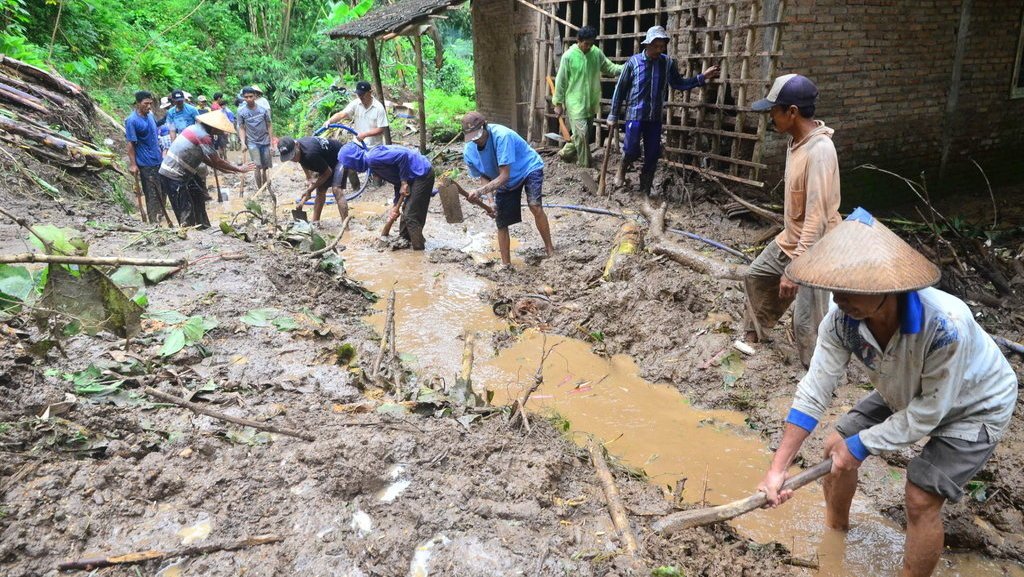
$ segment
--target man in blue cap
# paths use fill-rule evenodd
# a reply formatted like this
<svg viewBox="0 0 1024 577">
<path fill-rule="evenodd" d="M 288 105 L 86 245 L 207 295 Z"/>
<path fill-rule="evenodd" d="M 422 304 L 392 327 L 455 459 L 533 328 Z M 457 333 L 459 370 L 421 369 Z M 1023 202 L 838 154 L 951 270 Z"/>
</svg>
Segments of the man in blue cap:
<svg viewBox="0 0 1024 577">
<path fill-rule="evenodd" d="M 607 121 L 609 126 L 614 126 L 619 118 L 619 110 L 624 102 L 626 106 L 624 134 L 623 157 L 616 175 L 615 186 L 620 187 L 624 184 L 625 173 L 633 162 L 641 156 L 641 141 L 644 161 L 640 176 L 640 191 L 646 196 L 650 195 L 657 166 L 657 161 L 661 154 L 662 120 L 662 108 L 669 86 L 677 90 L 688 90 L 704 85 L 719 75 L 718 66 L 712 66 L 692 78 L 684 78 L 679 73 L 676 61 L 666 54 L 669 37 L 663 26 L 655 26 L 650 28 L 641 44 L 643 51 L 631 57 L 624 65 L 615 88 Z"/>
<path fill-rule="evenodd" d="M 785 171 L 784 228 L 752 263 L 745 278 L 745 286 L 749 304 L 745 321 L 745 339 L 757 343 L 777 322 L 795 300 L 792 324 L 801 363 L 809 366 L 819 325 L 828 310 L 829 292 L 807 287 L 799 287 L 783 274 L 787 265 L 810 248 L 826 233 L 840 223 L 840 177 L 836 152 L 832 139 L 833 130 L 814 118 L 818 90 L 812 81 L 800 74 L 786 74 L 776 79 L 766 97 L 752 104 L 753 111 L 769 113 L 774 130 L 790 136 Z"/>
<path fill-rule="evenodd" d="M 430 161 L 416 150 L 396 145 L 379 145 L 366 151 L 356 143 L 347 143 L 338 152 L 338 162 L 350 171 L 360 173 L 370 169 L 372 174 L 394 185 L 395 196 L 393 205 L 389 213 L 385 231 L 389 230 L 392 223 L 401 215 L 400 236 L 415 250 L 422 250 L 426 247 L 423 231 L 435 179 L 435 175 Z M 333 186 L 338 189 L 342 188 L 344 171 L 335 170 Z"/>
<path fill-rule="evenodd" d="M 186 99 L 184 91 L 178 89 L 171 92 L 170 99 L 171 106 L 166 115 L 165 121 L 169 128 L 171 142 L 186 128 L 194 124 L 199 114 L 198 110 L 193 106 L 185 102 Z"/>
</svg>

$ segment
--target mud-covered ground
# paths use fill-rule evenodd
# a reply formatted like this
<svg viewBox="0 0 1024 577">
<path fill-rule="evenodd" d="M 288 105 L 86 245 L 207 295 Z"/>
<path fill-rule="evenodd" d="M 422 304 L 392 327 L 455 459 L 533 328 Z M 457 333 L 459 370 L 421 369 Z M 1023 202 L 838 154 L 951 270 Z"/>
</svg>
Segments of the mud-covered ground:
<svg viewBox="0 0 1024 577">
<path fill-rule="evenodd" d="M 144 235 L 119 227 L 146 228 L 99 203 L 75 203 L 70 213 L 54 208 L 12 179 L 0 194 L 0 202 L 12 212 L 83 231 L 92 255 L 181 256 L 197 263 L 147 289 L 150 312 L 170 310 L 218 321 L 201 343 L 164 360 L 159 354 L 164 326 L 157 320 L 144 320 L 142 334 L 127 342 L 107 334 L 69 337 L 40 359 L 28 350 L 43 337 L 24 316 L 5 322 L 0 340 L 0 574 L 12 577 L 57 574 L 57 564 L 68 560 L 222 543 L 270 533 L 284 538 L 280 543 L 193 557 L 99 570 L 104 575 L 377 575 L 415 574 L 420 564 L 432 575 L 640 575 L 660 566 L 676 566 L 687 575 L 787 575 L 782 548 L 749 543 L 724 526 L 693 531 L 668 541 L 644 529 L 650 519 L 671 510 L 658 488 L 618 471 L 615 478 L 643 545 L 641 559 L 636 566 L 617 556 L 621 546 L 609 518 L 602 491 L 586 454 L 544 421 L 535 422 L 530 435 L 508 428 L 501 413 L 465 426 L 453 419 L 390 411 L 352 412 L 341 409 L 364 401 L 375 407 L 387 398 L 360 379 L 376 356 L 378 337 L 362 319 L 370 311 L 368 298 L 318 269 L 308 257 L 265 238 L 249 244 L 214 230 Z M 138 393 L 139 380 L 128 379 L 121 394 L 99 397 L 78 394 L 66 375 L 96 365 L 136 362 L 160 377 L 153 385 L 216 410 L 313 434 L 314 442 L 262 433 L 157 402 Z M 290 312 L 300 326 L 289 332 L 247 325 L 240 320 L 248 311 L 269 306 Z M 0 246 L 6 254 L 28 250 L 24 230 L 5 222 L 0 225 Z M 335 350 L 345 343 L 356 348 L 356 361 L 339 367 Z M 352 227 L 378 226 L 354 220 Z M 398 496 L 384 500 L 389 488 Z"/>
<path fill-rule="evenodd" d="M 588 455 L 546 423 L 538 422 L 529 436 L 507 426 L 501 414 L 464 426 L 454 419 L 388 411 L 353 412 L 341 406 L 387 400 L 358 375 L 371 367 L 380 337 L 362 320 L 371 310 L 366 297 L 318 269 L 308 257 L 265 238 L 249 243 L 212 231 L 188 231 L 187 238 L 98 230 L 85 221 L 141 225 L 100 204 L 77 204 L 69 215 L 16 188 L 4 188 L 0 203 L 37 221 L 82 229 L 91 243 L 90 253 L 204 259 L 148 290 L 150 311 L 171 310 L 218 319 L 203 343 L 209 357 L 192 346 L 165 361 L 159 357 L 161 324 L 152 320 L 129 345 L 108 335 L 72 337 L 42 360 L 27 351 L 39 336 L 30 324 L 11 321 L 0 336 L 0 573 L 13 576 L 55 574 L 59 561 L 181 546 L 183 541 L 210 532 L 192 545 L 227 542 L 265 533 L 284 537 L 281 543 L 141 565 L 141 572 L 192 575 L 411 575 L 422 560 L 431 575 L 642 575 L 659 566 L 675 566 L 689 576 L 789 575 L 784 548 L 750 543 L 725 526 L 697 529 L 665 540 L 646 529 L 652 519 L 671 510 L 660 489 L 617 470 L 614 477 L 641 542 L 641 561 L 633 568 L 623 557 Z M 773 332 L 775 344 L 759 346 L 738 380 L 727 384 L 716 361 L 737 336 L 744 297 L 735 282 L 717 281 L 644 251 L 628 258 L 617 281 L 600 280 L 621 219 L 553 209 L 549 213 L 559 254 L 540 260 L 541 244 L 528 213 L 512 233 L 520 242 L 513 272 L 456 251 L 438 250 L 426 256 L 439 266 L 461 268 L 497 283 L 483 299 L 512 306 L 517 326 L 540 325 L 548 331 L 591 340 L 598 351 L 632 355 L 648 380 L 672 383 L 699 406 L 735 408 L 749 414 L 749 424 L 774 442 L 802 369 L 782 327 Z M 947 510 L 947 544 L 1023 560 L 1022 426 L 1016 417 L 1009 436 L 980 477 L 987 485 L 987 501 L 968 500 Z M 155 385 L 220 411 L 305 431 L 317 437 L 313 442 L 252 431 L 128 393 L 113 401 L 73 395 L 74 385 L 61 376 L 95 363 L 140 358 L 152 373 L 175 374 Z M 766 228 L 748 217 L 730 220 L 715 195 L 695 186 L 691 202 L 676 203 L 669 211 L 670 224 L 744 249 L 762 242 Z M 862 488 L 886 514 L 901 518 L 902 484 L 892 484 L 890 470 L 908 460 L 911 450 L 867 463 Z M 545 187 L 550 202 L 605 207 L 604 199 L 594 199 L 581 172 L 548 159 Z M 288 333 L 240 322 L 246 312 L 267 306 L 289 311 L 302 326 Z M 1022 320 L 1006 311 L 976 307 L 983 325 L 1013 340 L 1021 340 Z M 836 416 L 863 394 L 863 376 L 854 368 L 832 408 Z M 23 252 L 25 232 L 6 222 L 0 225 L 0 251 Z M 347 342 L 358 352 L 351 367 L 338 366 L 334 350 Z M 626 193 L 616 192 L 609 208 L 634 212 L 638 206 Z M 803 452 L 808 462 L 817 459 L 824 426 Z M 336 212 L 325 208 L 325 231 L 337 231 Z M 379 219 L 354 219 L 353 230 L 379 226 Z M 134 568 L 103 569 L 105 575 L 135 575 Z M 495 335 L 495 348 L 512 342 L 512 332 Z M 406 485 L 391 502 L 380 496 Z M 387 186 L 368 193 L 382 201 Z M 469 219 L 485 218 L 463 205 Z M 298 187 L 294 170 L 285 186 Z"/>
</svg>

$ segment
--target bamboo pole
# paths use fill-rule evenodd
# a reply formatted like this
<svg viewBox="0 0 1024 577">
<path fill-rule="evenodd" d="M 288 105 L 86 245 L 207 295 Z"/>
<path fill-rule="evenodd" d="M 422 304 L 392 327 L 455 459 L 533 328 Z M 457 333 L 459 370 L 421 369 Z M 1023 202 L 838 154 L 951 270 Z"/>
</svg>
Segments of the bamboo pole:
<svg viewBox="0 0 1024 577">
<path fill-rule="evenodd" d="M 275 535 L 264 535 L 224 544 L 213 544 L 167 551 L 153 550 L 107 557 L 83 559 L 61 563 L 57 566 L 59 571 L 87 570 L 118 565 L 129 565 L 170 558 L 198 556 L 221 551 L 233 551 L 260 545 L 271 544 L 281 542 L 285 538 Z"/>
<path fill-rule="evenodd" d="M 601 483 L 605 496 L 610 515 L 628 554 L 635 558 L 638 548 L 636 538 L 630 526 L 628 517 L 622 503 L 615 483 L 603 455 L 603 447 L 592 441 L 588 445 L 588 447 L 597 476 Z"/>
<path fill-rule="evenodd" d="M 564 25 L 568 28 L 574 31 L 578 31 L 579 27 L 574 25 L 570 22 L 546 11 L 539 8 L 526 0 L 515 0 L 519 3 L 551 19 Z"/>
<path fill-rule="evenodd" d="M 23 253 L 10 255 L 0 255 L 0 263 L 6 264 L 17 263 L 43 263 L 89 265 L 115 265 L 152 266 L 173 267 L 186 266 L 187 259 L 157 259 L 122 257 L 101 257 L 79 256 L 33 253 Z"/>
<path fill-rule="evenodd" d="M 427 154 L 427 129 L 425 107 L 424 80 L 424 70 L 422 50 L 422 42 L 421 35 L 415 34 L 412 38 L 415 55 L 417 71 L 417 88 L 418 110 L 420 152 L 425 155 Z"/>
<path fill-rule="evenodd" d="M 536 123 L 536 113 L 537 107 L 536 103 L 537 89 L 540 65 L 541 39 L 541 31 L 542 17 L 538 14 L 536 18 L 535 29 L 535 50 L 533 56 L 533 66 L 530 89 L 530 94 L 527 115 L 527 141 L 532 144 L 534 140 L 533 136 Z"/>
</svg>

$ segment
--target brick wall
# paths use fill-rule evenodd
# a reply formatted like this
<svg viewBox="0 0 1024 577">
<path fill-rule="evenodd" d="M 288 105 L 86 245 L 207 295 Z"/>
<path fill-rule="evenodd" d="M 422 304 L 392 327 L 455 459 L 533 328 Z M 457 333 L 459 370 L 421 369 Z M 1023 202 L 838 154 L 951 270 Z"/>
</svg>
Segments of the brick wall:
<svg viewBox="0 0 1024 577">
<path fill-rule="evenodd" d="M 985 187 L 969 158 L 979 161 L 994 181 L 1023 181 L 1024 173 L 1019 159 L 1024 158 L 1024 99 L 1010 99 L 1010 87 L 1019 34 L 1022 8 L 1019 2 L 977 0 L 973 2 L 957 110 L 953 117 L 950 162 L 943 180 L 938 179 L 946 101 L 950 89 L 961 3 L 947 0 L 805 0 L 788 6 L 779 73 L 800 72 L 816 81 L 820 94 L 817 116 L 836 129 L 835 141 L 844 173 L 844 190 L 883 187 L 885 195 L 897 190 L 884 186 L 888 178 L 850 169 L 867 162 L 914 178 L 924 170 L 933 190 L 971 183 Z M 766 141 L 766 161 L 775 168 L 784 164 L 784 139 L 775 134 Z M 781 169 L 769 172 L 769 185 L 781 176 Z M 1005 162 L 1016 156 L 1017 163 Z"/>
</svg>

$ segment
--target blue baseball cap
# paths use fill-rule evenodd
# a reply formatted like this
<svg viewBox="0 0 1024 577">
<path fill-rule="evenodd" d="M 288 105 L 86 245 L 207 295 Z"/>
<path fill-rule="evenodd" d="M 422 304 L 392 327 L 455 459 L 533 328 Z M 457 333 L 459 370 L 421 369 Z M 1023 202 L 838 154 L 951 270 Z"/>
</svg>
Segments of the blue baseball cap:
<svg viewBox="0 0 1024 577">
<path fill-rule="evenodd" d="M 814 105 L 818 94 L 818 90 L 815 84 L 807 77 L 797 74 L 788 74 L 779 77 L 775 80 L 767 96 L 763 99 L 757 101 L 752 104 L 752 110 L 758 112 L 768 112 L 774 105 L 800 107 Z"/>
<path fill-rule="evenodd" d="M 365 172 L 368 168 L 365 156 L 365 151 L 356 143 L 351 142 L 346 144 L 339 150 L 338 157 L 338 161 L 346 168 L 355 170 L 360 173 Z"/>
</svg>

